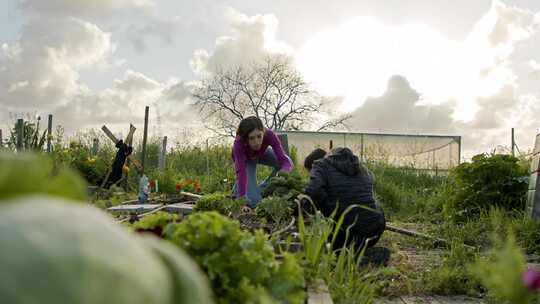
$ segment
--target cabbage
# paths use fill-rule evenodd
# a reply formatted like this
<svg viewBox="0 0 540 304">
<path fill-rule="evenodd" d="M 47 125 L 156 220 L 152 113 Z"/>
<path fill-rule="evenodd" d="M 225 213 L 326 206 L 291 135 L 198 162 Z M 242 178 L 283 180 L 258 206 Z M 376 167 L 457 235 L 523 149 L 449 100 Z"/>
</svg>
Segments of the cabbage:
<svg viewBox="0 0 540 304">
<path fill-rule="evenodd" d="M 2 303 L 16 304 L 21 303 L 100 303 L 133 304 L 212 303 L 211 296 L 206 279 L 193 261 L 179 249 L 162 241 L 149 236 L 141 237 L 129 232 L 124 228 L 116 224 L 103 212 L 93 207 L 67 203 L 62 199 L 49 197 L 27 196 L 9 201 L 3 201 L 0 205 L 0 296 Z"/>
</svg>

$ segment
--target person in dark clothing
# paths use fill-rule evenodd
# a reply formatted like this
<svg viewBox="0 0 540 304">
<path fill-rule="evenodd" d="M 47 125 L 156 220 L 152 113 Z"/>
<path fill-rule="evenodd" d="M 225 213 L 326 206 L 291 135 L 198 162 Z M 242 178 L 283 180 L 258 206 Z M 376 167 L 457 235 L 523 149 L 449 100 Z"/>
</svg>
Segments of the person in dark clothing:
<svg viewBox="0 0 540 304">
<path fill-rule="evenodd" d="M 110 186 L 118 182 L 122 177 L 123 172 L 122 170 L 124 166 L 127 157 L 132 153 L 133 149 L 132 147 L 127 145 L 123 140 L 119 140 L 116 144 L 116 147 L 118 150 L 112 165 L 111 172 L 108 177 L 106 185 L 106 188 L 110 188 Z"/>
<path fill-rule="evenodd" d="M 336 148 L 327 154 L 323 149 L 317 149 L 307 156 L 303 166 L 310 171 L 310 181 L 305 190 L 306 194 L 311 197 L 316 207 L 324 216 L 329 217 L 337 207 L 335 218 L 336 222 L 350 205 L 358 205 L 347 213 L 333 245 L 333 249 L 341 249 L 344 245 L 353 246 L 357 250 L 361 249 L 366 243 L 369 248 L 377 243 L 385 229 L 385 218 L 382 209 L 374 199 L 373 190 L 373 175 L 348 148 Z M 347 228 L 350 232 L 347 237 Z"/>
</svg>

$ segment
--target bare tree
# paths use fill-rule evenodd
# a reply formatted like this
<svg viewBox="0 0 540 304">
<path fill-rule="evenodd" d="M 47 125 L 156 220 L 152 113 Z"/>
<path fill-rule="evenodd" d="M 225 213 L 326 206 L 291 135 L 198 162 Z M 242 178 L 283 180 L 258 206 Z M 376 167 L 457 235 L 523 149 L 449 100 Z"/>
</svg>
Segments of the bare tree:
<svg viewBox="0 0 540 304">
<path fill-rule="evenodd" d="M 263 62 L 244 67 L 238 67 L 231 69 L 221 69 L 201 80 L 201 85 L 195 89 L 193 94 L 204 121 L 209 129 L 221 135 L 234 136 L 237 125 L 242 118 L 253 115 L 259 117 L 268 128 L 282 130 L 292 130 L 311 127 L 316 122 L 315 118 L 323 106 L 324 100 L 315 91 L 311 90 L 287 57 L 283 56 L 269 56 Z M 318 130 L 327 129 L 344 124 L 349 117 L 343 117 L 318 124 Z"/>
</svg>

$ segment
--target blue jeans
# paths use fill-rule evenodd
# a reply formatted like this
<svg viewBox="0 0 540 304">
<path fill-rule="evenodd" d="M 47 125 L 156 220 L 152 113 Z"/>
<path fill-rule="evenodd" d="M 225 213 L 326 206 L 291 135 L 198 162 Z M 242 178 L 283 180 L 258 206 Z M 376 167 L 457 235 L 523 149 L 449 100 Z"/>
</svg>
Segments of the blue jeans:
<svg viewBox="0 0 540 304">
<path fill-rule="evenodd" d="M 281 168 L 276 156 L 272 148 L 268 147 L 264 154 L 260 158 L 250 159 L 246 160 L 247 182 L 246 197 L 250 206 L 254 208 L 262 199 L 262 192 L 266 187 L 272 177 L 276 176 L 278 172 Z M 256 170 L 258 163 L 267 166 L 272 167 L 272 170 L 270 174 L 262 183 L 258 184 Z M 235 182 L 233 189 L 233 193 L 235 197 L 238 197 L 237 188 L 237 182 Z"/>
</svg>

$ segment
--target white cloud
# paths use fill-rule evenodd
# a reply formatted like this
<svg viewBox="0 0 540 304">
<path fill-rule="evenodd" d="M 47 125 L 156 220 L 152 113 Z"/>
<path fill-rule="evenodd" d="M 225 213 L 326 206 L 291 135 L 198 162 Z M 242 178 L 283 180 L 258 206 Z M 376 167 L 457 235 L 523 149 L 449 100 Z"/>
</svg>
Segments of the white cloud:
<svg viewBox="0 0 540 304">
<path fill-rule="evenodd" d="M 352 117 L 348 123 L 354 131 L 373 132 L 416 133 L 421 132 L 428 133 L 432 133 L 436 132 L 448 134 L 454 132 L 456 128 L 453 124 L 452 116 L 453 108 L 447 105 L 422 105 L 418 104 L 420 95 L 410 85 L 407 79 L 402 76 L 395 75 L 390 78 L 385 92 L 380 97 L 368 98 L 363 105 L 351 113 Z"/>
<path fill-rule="evenodd" d="M 148 48 L 148 39 L 154 36 L 166 44 L 172 44 L 178 31 L 183 25 L 182 20 L 178 17 L 167 19 L 162 19 L 154 17 L 149 17 L 147 23 L 143 25 L 133 24 L 128 27 L 126 31 L 127 36 L 137 51 L 142 52 Z"/>
<path fill-rule="evenodd" d="M 35 107 L 38 105 L 45 108 L 54 105 L 65 103 L 69 97 L 84 92 L 87 88 L 78 82 L 79 70 L 108 64 L 108 59 L 115 49 L 109 33 L 105 33 L 95 25 L 82 20 L 73 18 L 43 19 L 39 18 L 30 20 L 23 28 L 19 40 L 10 45 L 4 43 L 0 57 L 0 99 L 4 105 L 21 108 Z"/>
<path fill-rule="evenodd" d="M 144 106 L 151 106 L 152 116 L 149 123 L 155 126 L 157 122 L 157 116 L 158 111 L 164 129 L 171 131 L 172 127 L 200 125 L 195 112 L 191 105 L 190 84 L 174 80 L 164 83 L 159 82 L 139 72 L 127 70 L 122 79 L 116 79 L 111 87 L 97 92 L 86 92 L 73 97 L 71 102 L 55 110 L 56 116 L 69 129 L 74 130 L 92 127 L 98 127 L 104 124 L 115 126 L 126 125 L 131 122 L 141 127 L 144 117 Z"/>
<path fill-rule="evenodd" d="M 152 0 L 94 0 L 90 1 L 84 0 L 18 0 L 18 6 L 26 12 L 38 16 L 48 15 L 57 16 L 73 16 L 77 17 L 91 15 L 101 15 L 106 14 L 123 9 L 132 7 L 139 8 L 153 7 L 154 3 Z"/>
<path fill-rule="evenodd" d="M 345 96 L 344 109 L 351 110 L 362 104 L 368 96 L 379 96 L 384 92 L 386 80 L 392 75 L 405 75 L 413 87 L 422 94 L 422 103 L 442 103 L 450 101 L 457 101 L 455 118 L 469 120 L 473 118 L 478 98 L 491 96 L 507 85 L 515 85 L 516 76 L 510 65 L 510 56 L 519 42 L 530 38 L 534 31 L 531 25 L 533 16 L 531 12 L 517 8 L 507 6 L 498 1 L 494 1 L 490 9 L 475 25 L 468 37 L 463 41 L 453 41 L 427 26 L 420 24 L 407 24 L 396 26 L 388 26 L 373 18 L 367 17 L 359 17 L 348 21 L 335 28 L 314 35 L 300 50 L 297 57 L 300 69 L 311 83 L 323 94 Z"/>
<path fill-rule="evenodd" d="M 532 74 L 537 77 L 540 77 L 540 63 L 534 60 L 530 60 L 528 63 L 529 66 L 532 70 Z"/>
<path fill-rule="evenodd" d="M 230 36 L 222 36 L 216 39 L 215 48 L 212 52 L 201 49 L 195 51 L 191 63 L 192 69 L 198 74 L 215 71 L 216 67 L 232 67 L 240 65 L 249 64 L 260 60 L 270 54 L 292 54 L 292 48 L 286 44 L 277 40 L 276 35 L 278 24 L 277 18 L 273 15 L 257 15 L 249 17 L 230 8 L 226 13 L 232 32 Z"/>
</svg>

